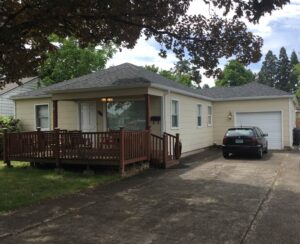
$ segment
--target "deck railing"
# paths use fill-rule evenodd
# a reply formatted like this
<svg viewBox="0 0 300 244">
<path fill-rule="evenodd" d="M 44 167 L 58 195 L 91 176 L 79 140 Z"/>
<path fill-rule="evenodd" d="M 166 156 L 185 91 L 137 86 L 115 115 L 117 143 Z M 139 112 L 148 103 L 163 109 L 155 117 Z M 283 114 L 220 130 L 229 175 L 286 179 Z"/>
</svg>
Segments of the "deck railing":
<svg viewBox="0 0 300 244">
<path fill-rule="evenodd" d="M 167 167 L 172 164 L 180 158 L 181 150 L 181 144 L 179 138 L 179 134 L 176 134 L 176 136 L 167 133 L 163 133 L 163 136 L 159 136 L 152 134 L 151 135 L 151 161 L 155 164 L 161 165 L 163 167 Z"/>
<path fill-rule="evenodd" d="M 10 167 L 10 160 L 19 160 L 33 162 L 44 162 L 55 163 L 59 167 L 61 163 L 81 163 L 88 164 L 119 165 L 123 174 L 126 165 L 137 162 L 146 161 L 156 161 L 162 164 L 179 158 L 179 135 L 174 136 L 170 134 L 164 133 L 162 137 L 151 135 L 149 130 L 139 131 L 125 131 L 122 127 L 120 130 L 107 132 L 94 132 L 66 131 L 57 129 L 53 131 L 46 131 L 22 132 L 4 133 L 4 162 Z"/>
</svg>

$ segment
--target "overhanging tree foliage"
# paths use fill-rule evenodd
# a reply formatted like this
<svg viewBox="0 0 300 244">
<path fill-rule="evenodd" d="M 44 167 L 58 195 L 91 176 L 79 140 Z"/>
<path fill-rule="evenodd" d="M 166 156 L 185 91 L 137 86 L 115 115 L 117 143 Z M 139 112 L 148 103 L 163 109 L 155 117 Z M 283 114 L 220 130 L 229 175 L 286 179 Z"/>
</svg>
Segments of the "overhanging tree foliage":
<svg viewBox="0 0 300 244">
<path fill-rule="evenodd" d="M 109 58 L 111 58 L 115 50 L 115 49 L 110 46 L 106 46 L 101 48 L 97 48 L 93 46 L 89 46 L 85 48 L 81 48 L 77 40 L 73 38 L 63 39 L 56 36 L 51 36 L 50 41 L 54 42 L 59 45 L 56 51 L 47 53 L 46 58 L 39 69 L 38 73 L 42 83 L 48 85 L 74 78 L 99 70 L 104 68 Z"/>
<path fill-rule="evenodd" d="M 187 55 L 191 63 L 197 68 L 201 67 L 207 70 L 206 74 L 211 75 L 219 73 L 216 68 L 221 57 L 229 57 L 233 55 L 241 62 L 245 64 L 258 61 L 261 56 L 260 49 L 262 45 L 262 39 L 248 31 L 245 24 L 239 20 L 243 16 L 255 24 L 261 16 L 287 4 L 290 0 L 251 0 L 247 1 L 241 0 L 202 0 L 213 7 L 223 9 L 225 18 L 214 16 L 207 18 L 203 15 L 188 15 L 187 11 L 192 0 L 167 0 L 145 1 L 103 0 L 99 1 L 91 0 L 24 0 L 20 1 L 14 0 L 5 0 L 0 3 L 0 68 L 1 86 L 9 82 L 14 82 L 22 77 L 34 75 L 38 67 L 45 58 L 45 53 L 54 49 L 48 39 L 48 35 L 55 34 L 61 37 L 72 36 L 79 40 L 82 46 L 101 44 L 113 42 L 120 47 L 133 48 L 142 33 L 147 39 L 153 38 L 162 45 L 160 56 L 165 56 L 168 50 L 173 51 L 180 60 Z M 227 17 L 229 13 L 233 14 L 232 18 Z"/>
<path fill-rule="evenodd" d="M 177 82 L 184 85 L 191 87 L 193 86 L 192 82 L 193 78 L 193 76 L 190 69 L 187 66 L 183 69 L 178 68 L 181 67 L 178 63 L 176 66 L 175 64 L 175 69 L 165 70 L 158 67 L 154 65 L 147 65 L 144 67 L 148 70 L 158 74 L 164 77 Z"/>
<path fill-rule="evenodd" d="M 248 83 L 254 81 L 255 77 L 251 70 L 245 68 L 245 66 L 236 60 L 230 60 L 228 64 L 225 65 L 224 69 L 220 78 L 215 82 L 216 86 L 221 87 L 221 86 L 228 87 L 243 85 Z"/>
</svg>

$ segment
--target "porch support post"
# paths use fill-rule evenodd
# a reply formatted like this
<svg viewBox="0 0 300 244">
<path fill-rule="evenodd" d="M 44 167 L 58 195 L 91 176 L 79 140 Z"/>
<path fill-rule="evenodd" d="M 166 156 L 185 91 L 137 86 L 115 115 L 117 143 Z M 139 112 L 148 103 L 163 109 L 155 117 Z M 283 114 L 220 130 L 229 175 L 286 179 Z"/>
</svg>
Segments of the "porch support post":
<svg viewBox="0 0 300 244">
<path fill-rule="evenodd" d="M 57 100 L 53 100 L 53 129 L 57 128 L 58 126 L 58 102 Z"/>
<path fill-rule="evenodd" d="M 144 129 L 149 130 L 150 130 L 150 96 L 149 94 L 145 94 L 145 114 L 146 128 Z"/>
</svg>

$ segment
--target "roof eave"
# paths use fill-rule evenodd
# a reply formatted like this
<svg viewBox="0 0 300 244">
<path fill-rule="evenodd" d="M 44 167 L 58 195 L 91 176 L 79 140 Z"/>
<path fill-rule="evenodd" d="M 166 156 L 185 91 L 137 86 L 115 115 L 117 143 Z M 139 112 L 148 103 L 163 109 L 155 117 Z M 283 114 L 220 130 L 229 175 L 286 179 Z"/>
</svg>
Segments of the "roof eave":
<svg viewBox="0 0 300 244">
<path fill-rule="evenodd" d="M 265 99 L 272 99 L 289 98 L 294 98 L 294 96 L 292 95 L 278 95 L 274 96 L 274 95 L 272 96 L 260 96 L 246 97 L 242 97 L 226 98 L 217 98 L 213 101 L 219 102 L 224 101 L 231 101 L 248 100 Z"/>
<path fill-rule="evenodd" d="M 85 88 L 77 89 L 59 90 L 55 90 L 47 92 L 50 94 L 57 94 L 72 93 L 81 92 L 98 91 L 114 90 L 123 89 L 139 88 L 143 88 L 151 86 L 148 84 L 141 84 L 139 85 L 135 85 L 117 86 L 107 86 L 103 87 Z"/>
<path fill-rule="evenodd" d="M 166 91 L 170 91 L 180 94 L 187 95 L 197 98 L 203 99 L 204 100 L 213 101 L 216 99 L 208 97 L 201 95 L 196 94 L 191 92 L 186 91 L 174 88 L 161 85 L 157 84 L 151 84 L 152 89 L 153 88 L 156 88 L 161 89 Z"/>
<path fill-rule="evenodd" d="M 9 99 L 16 100 L 23 100 L 32 99 L 47 98 L 52 98 L 52 96 L 50 95 L 38 95 L 34 96 L 14 96 Z"/>
</svg>

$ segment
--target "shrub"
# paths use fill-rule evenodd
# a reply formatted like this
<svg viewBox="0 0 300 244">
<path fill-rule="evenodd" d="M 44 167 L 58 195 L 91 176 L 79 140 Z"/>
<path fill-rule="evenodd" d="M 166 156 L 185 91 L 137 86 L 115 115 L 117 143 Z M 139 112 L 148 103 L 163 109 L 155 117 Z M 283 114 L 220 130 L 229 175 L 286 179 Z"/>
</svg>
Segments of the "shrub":
<svg viewBox="0 0 300 244">
<path fill-rule="evenodd" d="M 12 117 L 0 116 L 0 159 L 4 158 L 3 157 L 3 133 L 4 129 L 7 129 L 8 132 L 15 132 L 20 130 L 20 120 L 16 119 L 15 119 Z"/>
</svg>

